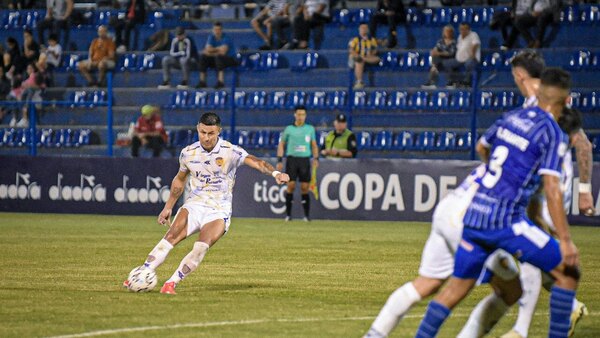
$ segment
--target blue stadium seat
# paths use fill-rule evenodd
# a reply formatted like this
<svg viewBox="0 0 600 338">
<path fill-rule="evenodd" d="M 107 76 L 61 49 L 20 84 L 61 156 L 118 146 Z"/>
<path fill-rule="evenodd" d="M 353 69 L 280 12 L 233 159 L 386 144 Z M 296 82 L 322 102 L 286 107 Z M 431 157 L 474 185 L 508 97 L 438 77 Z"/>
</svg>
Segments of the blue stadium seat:
<svg viewBox="0 0 600 338">
<path fill-rule="evenodd" d="M 449 108 L 452 110 L 456 111 L 460 111 L 465 110 L 470 108 L 471 100 L 471 93 L 466 91 L 457 91 L 452 93 L 451 92 Z"/>
<path fill-rule="evenodd" d="M 366 131 L 362 131 L 357 133 L 357 140 L 358 144 L 357 146 L 358 150 L 368 150 L 372 149 L 372 142 L 373 144 L 371 132 Z"/>
<path fill-rule="evenodd" d="M 568 68 L 571 70 L 576 71 L 584 70 L 590 67 L 592 59 L 592 53 L 588 50 L 580 50 L 574 53 L 573 53 L 569 62 Z"/>
<path fill-rule="evenodd" d="M 82 128 L 84 129 L 76 130 L 78 131 L 74 134 L 73 141 L 73 145 L 77 147 L 86 145 L 90 145 L 91 141 L 92 130 L 88 128 Z"/>
<path fill-rule="evenodd" d="M 1 148 L 4 144 L 4 136 L 5 134 L 7 129 L 3 128 L 0 128 L 0 146 Z"/>
<path fill-rule="evenodd" d="M 357 24 L 369 23 L 372 15 L 372 10 L 370 9 L 357 9 L 352 12 L 352 14 L 351 21 Z"/>
<path fill-rule="evenodd" d="M 426 109 L 428 105 L 428 93 L 424 91 L 418 91 L 410 95 L 409 102 L 409 108 L 410 108 L 414 110 L 419 110 Z"/>
<path fill-rule="evenodd" d="M 406 21 L 408 24 L 415 25 L 420 24 L 422 20 L 421 17 L 421 11 L 418 9 L 413 7 L 409 7 L 407 8 L 406 9 Z"/>
<path fill-rule="evenodd" d="M 387 108 L 387 92 L 382 90 L 376 90 L 370 94 L 367 106 L 369 107 L 367 108 L 373 109 L 382 110 Z"/>
<path fill-rule="evenodd" d="M 347 93 L 344 91 L 334 91 L 327 93 L 326 102 L 326 104 L 327 108 L 332 109 L 344 109 L 347 103 Z"/>
<path fill-rule="evenodd" d="M 492 7 L 475 7 L 474 10 L 472 22 L 473 27 L 474 26 L 487 26 L 492 19 L 495 11 L 496 10 Z"/>
<path fill-rule="evenodd" d="M 433 8 L 433 13 L 432 22 L 433 24 L 442 25 L 442 26 L 451 23 L 452 19 L 452 8 L 444 7 L 439 7 L 437 8 Z"/>
<path fill-rule="evenodd" d="M 430 151 L 434 150 L 435 144 L 435 136 L 436 136 L 435 132 L 431 131 L 425 131 L 421 133 L 420 133 L 417 138 L 415 148 L 418 150 L 426 151 Z"/>
<path fill-rule="evenodd" d="M 21 24 L 22 28 L 28 28 L 33 30 L 33 29 L 37 28 L 37 23 L 45 17 L 45 11 L 35 10 L 29 10 L 22 13 L 21 19 L 22 20 Z"/>
<path fill-rule="evenodd" d="M 329 133 L 329 131 L 325 130 L 324 130 L 317 132 L 317 136 L 316 134 L 317 139 L 317 143 L 319 147 L 322 147 L 325 143 L 326 138 Z"/>
<path fill-rule="evenodd" d="M 355 109 L 363 110 L 367 108 L 367 104 L 368 98 L 367 93 L 364 91 L 355 91 L 353 94 L 352 107 Z"/>
<path fill-rule="evenodd" d="M 192 108 L 207 108 L 209 105 L 209 94 L 205 91 L 197 91 L 192 94 L 192 95 L 191 99 L 188 105 Z"/>
<path fill-rule="evenodd" d="M 468 150 L 471 148 L 472 144 L 472 136 L 471 132 L 468 132 L 464 134 L 457 138 L 456 145 L 456 149 L 459 150 Z"/>
<path fill-rule="evenodd" d="M 297 106 L 302 105 L 306 105 L 306 101 L 307 97 L 306 92 L 302 91 L 294 91 L 289 93 L 287 97 L 286 108 L 291 109 L 292 109 Z"/>
<path fill-rule="evenodd" d="M 491 110 L 493 106 L 493 102 L 494 96 L 492 92 L 490 91 L 483 91 L 478 95 L 480 96 L 479 101 L 479 108 L 483 110 Z"/>
<path fill-rule="evenodd" d="M 411 71 L 416 70 L 420 68 L 420 64 L 421 58 L 419 53 L 417 52 L 408 52 L 404 54 L 400 57 L 399 55 L 399 67 L 404 71 Z"/>
<path fill-rule="evenodd" d="M 414 136 L 412 132 L 410 131 L 403 131 L 395 135 L 392 147 L 396 150 L 408 150 L 406 151 L 414 150 Z"/>
<path fill-rule="evenodd" d="M 171 130 L 166 130 L 167 136 L 167 147 L 170 148 L 174 148 L 176 147 L 175 143 L 177 132 L 178 131 L 174 130 L 169 129 Z"/>
<path fill-rule="evenodd" d="M 451 22 L 454 24 L 459 24 L 465 22 L 471 24 L 473 23 L 474 15 L 474 9 L 472 8 L 458 8 L 453 10 L 451 18 Z"/>
<path fill-rule="evenodd" d="M 174 147 L 184 147 L 192 143 L 193 135 L 192 136 L 192 131 L 187 129 L 182 129 L 176 131 L 175 139 L 173 143 Z"/>
<path fill-rule="evenodd" d="M 504 62 L 502 53 L 494 52 L 492 53 L 488 53 L 483 55 L 481 62 L 481 66 L 483 70 L 492 71 L 496 71 L 500 70 L 505 67 L 504 66 Z"/>
<path fill-rule="evenodd" d="M 28 129 L 18 129 L 20 130 L 17 135 L 16 138 L 16 146 L 19 147 L 26 147 L 30 145 L 31 141 L 31 137 L 30 130 Z"/>
<path fill-rule="evenodd" d="M 234 95 L 234 100 L 236 107 L 241 108 L 247 108 L 246 104 L 248 103 L 249 98 L 252 94 L 247 95 L 245 91 L 236 91 Z"/>
<path fill-rule="evenodd" d="M 399 110 L 403 110 L 407 109 L 408 105 L 408 93 L 405 91 L 395 91 L 393 92 L 392 92 L 388 101 L 388 106 L 390 109 Z"/>
<path fill-rule="evenodd" d="M 581 18 L 580 22 L 588 24 L 596 24 L 596 25 L 600 23 L 600 7 L 597 5 L 588 5 L 582 10 L 581 14 L 580 18 Z"/>
<path fill-rule="evenodd" d="M 251 70 L 255 70 L 258 66 L 261 57 L 260 53 L 255 53 L 247 54 L 237 53 L 236 58 L 238 62 L 238 69 L 244 71 Z"/>
<path fill-rule="evenodd" d="M 269 93 L 267 99 L 267 108 L 272 109 L 285 109 L 286 107 L 287 97 L 287 93 L 284 91 L 274 91 L 276 92 Z"/>
<path fill-rule="evenodd" d="M 279 67 L 279 53 L 275 52 L 268 52 L 261 55 L 258 64 L 256 68 L 256 70 L 265 71 L 269 70 L 276 69 Z"/>
<path fill-rule="evenodd" d="M 436 140 L 435 146 L 434 148 L 435 150 L 444 151 L 451 151 L 455 150 L 456 146 L 456 133 L 452 132 L 446 132 L 448 131 L 444 132 L 441 132 Z"/>
<path fill-rule="evenodd" d="M 277 148 L 278 145 L 280 141 L 280 137 L 281 135 L 279 131 L 271 131 L 270 136 L 269 144 L 269 148 L 273 149 Z"/>
<path fill-rule="evenodd" d="M 18 145 L 19 140 L 22 139 L 23 135 L 23 129 L 18 129 L 10 128 L 5 130 L 3 138 L 3 142 L 5 146 L 12 147 L 17 147 Z"/>
<path fill-rule="evenodd" d="M 136 71 L 138 70 L 137 61 L 137 55 L 134 53 L 128 53 L 120 56 L 117 63 L 117 69 L 121 71 Z"/>
<path fill-rule="evenodd" d="M 562 23 L 567 24 L 574 24 L 579 22 L 581 13 L 580 15 L 579 7 L 577 6 L 563 6 L 561 14 L 560 19 Z"/>
<path fill-rule="evenodd" d="M 392 133 L 388 131 L 383 130 L 378 132 L 375 137 L 375 140 L 372 147 L 377 150 L 387 150 L 391 149 L 393 144 L 392 139 Z"/>
<path fill-rule="evenodd" d="M 596 135 L 592 135 L 588 136 L 590 137 L 593 149 L 593 153 L 598 154 L 600 153 L 600 134 Z"/>
<path fill-rule="evenodd" d="M 210 102 L 209 107 L 216 109 L 223 109 L 228 108 L 229 101 L 229 97 L 227 92 L 222 90 L 223 91 L 215 91 L 210 97 Z"/>
<path fill-rule="evenodd" d="M 179 90 L 174 93 L 171 96 L 170 104 L 166 106 L 168 107 L 166 108 L 177 109 L 184 109 L 188 108 L 188 103 L 189 93 L 186 91 Z"/>
<path fill-rule="evenodd" d="M 577 109 L 581 109 L 583 98 L 584 97 L 581 92 L 577 91 L 572 91 L 570 94 L 571 103 L 572 107 Z"/>
<path fill-rule="evenodd" d="M 235 133 L 234 140 L 233 138 L 233 143 L 238 145 L 242 147 L 248 147 L 250 144 L 250 135 L 249 131 L 245 130 L 237 130 Z"/>
<path fill-rule="evenodd" d="M 103 90 L 96 90 L 94 91 L 89 93 L 86 100 L 89 107 L 95 107 L 93 106 L 103 105 L 107 103 L 108 97 L 107 92 Z"/>
<path fill-rule="evenodd" d="M 222 129 L 220 136 L 223 140 L 231 141 L 231 134 L 229 129 Z M 196 135 L 198 134 L 196 133 L 195 133 Z"/>
<path fill-rule="evenodd" d="M 72 130 L 68 128 L 64 128 L 55 131 L 52 136 L 51 142 L 50 143 L 51 147 L 58 147 L 56 148 L 65 147 L 71 147 L 72 145 Z"/>
<path fill-rule="evenodd" d="M 63 65 L 56 70 L 63 71 L 77 71 L 77 66 L 80 61 L 85 60 L 88 58 L 88 54 L 65 54 L 67 55 L 63 55 L 62 64 Z"/>
<path fill-rule="evenodd" d="M 82 106 L 84 106 L 88 104 L 88 94 L 89 93 L 84 90 L 79 90 L 69 94 L 68 102 L 71 102 L 71 107 Z"/>
<path fill-rule="evenodd" d="M 436 110 L 447 110 L 449 106 L 449 103 L 450 95 L 448 92 L 444 91 L 439 91 L 431 94 L 428 104 L 429 107 Z"/>
<path fill-rule="evenodd" d="M 318 91 L 310 93 L 309 94 L 307 102 L 307 108 L 312 109 L 317 109 L 321 110 L 326 108 L 326 101 L 327 93 L 324 91 Z"/>
<path fill-rule="evenodd" d="M 515 93 L 511 91 L 502 91 L 495 93 L 493 102 L 494 108 L 504 110 L 511 109 L 515 107 L 516 106 Z"/>
<path fill-rule="evenodd" d="M 309 52 L 304 55 L 303 56 L 298 64 L 298 65 L 291 67 L 292 72 L 293 71 L 299 72 L 306 71 L 312 69 L 314 69 L 318 67 L 319 54 L 316 52 Z"/>
<path fill-rule="evenodd" d="M 267 93 L 264 91 L 255 91 L 247 95 L 245 107 L 246 106 L 247 108 L 258 109 L 265 109 L 267 105 Z M 236 97 L 236 101 L 237 103 L 237 99 Z"/>
<path fill-rule="evenodd" d="M 584 97 L 582 101 L 581 107 L 580 107 L 582 111 L 586 111 L 587 112 L 592 111 L 596 111 L 600 109 L 600 95 L 598 95 L 596 91 L 592 91 L 592 92 L 587 93 Z"/>
<path fill-rule="evenodd" d="M 386 70 L 394 70 L 398 68 L 399 67 L 398 54 L 395 52 L 386 52 L 381 55 L 379 64 L 379 68 Z"/>
<path fill-rule="evenodd" d="M 36 138 L 36 145 L 39 147 L 49 147 L 51 146 L 51 142 L 53 130 L 50 128 L 41 128 L 43 129 L 38 129 L 38 132 Z"/>
<path fill-rule="evenodd" d="M 332 20 L 333 23 L 336 23 L 341 26 L 348 26 L 351 22 L 352 13 L 347 9 L 342 9 L 340 10 L 336 10 L 334 13 Z"/>
<path fill-rule="evenodd" d="M 156 54 L 152 53 L 146 53 L 142 55 L 137 57 L 137 69 L 140 71 L 144 71 L 153 69 L 157 69 L 161 67 L 161 64 L 159 58 Z"/>
<path fill-rule="evenodd" d="M 6 30 L 11 30 L 21 28 L 21 15 L 19 11 L 6 11 L 2 20 L 2 27 Z"/>
</svg>

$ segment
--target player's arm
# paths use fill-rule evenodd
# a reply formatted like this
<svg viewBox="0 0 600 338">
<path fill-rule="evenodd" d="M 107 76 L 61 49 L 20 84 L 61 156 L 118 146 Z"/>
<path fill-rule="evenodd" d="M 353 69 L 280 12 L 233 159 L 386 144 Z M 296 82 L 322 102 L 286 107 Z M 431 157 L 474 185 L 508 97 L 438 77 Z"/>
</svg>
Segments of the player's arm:
<svg viewBox="0 0 600 338">
<path fill-rule="evenodd" d="M 548 206 L 548 211 L 555 226 L 557 235 L 560 241 L 561 250 L 563 257 L 563 262 L 569 266 L 575 266 L 579 264 L 578 252 L 576 247 L 571 238 L 569 227 L 563 205 L 562 193 L 560 189 L 560 181 L 558 176 L 552 175 L 543 175 L 542 178 L 543 184 Z"/>
<path fill-rule="evenodd" d="M 248 155 L 244 160 L 244 164 L 259 171 L 264 174 L 274 177 L 278 184 L 285 183 L 289 181 L 289 177 L 286 173 L 282 173 L 278 171 L 269 163 L 263 160 L 259 159 L 252 155 Z"/>
<path fill-rule="evenodd" d="M 165 225 L 170 223 L 170 219 L 172 212 L 173 207 L 181 195 L 183 194 L 185 185 L 189 171 L 179 171 L 172 181 L 170 189 L 170 195 L 163 209 L 158 217 L 158 223 Z"/>
<path fill-rule="evenodd" d="M 488 163 L 490 155 L 490 150 L 489 146 L 480 140 L 476 145 L 476 151 L 478 154 L 483 163 Z"/>
<path fill-rule="evenodd" d="M 575 148 L 580 182 L 579 185 L 579 209 L 581 213 L 587 216 L 591 216 L 595 214 L 595 211 L 593 205 L 593 197 L 591 191 L 591 178 L 593 161 L 592 163 L 592 145 L 584 131 L 581 129 L 570 135 L 570 143 Z"/>
</svg>

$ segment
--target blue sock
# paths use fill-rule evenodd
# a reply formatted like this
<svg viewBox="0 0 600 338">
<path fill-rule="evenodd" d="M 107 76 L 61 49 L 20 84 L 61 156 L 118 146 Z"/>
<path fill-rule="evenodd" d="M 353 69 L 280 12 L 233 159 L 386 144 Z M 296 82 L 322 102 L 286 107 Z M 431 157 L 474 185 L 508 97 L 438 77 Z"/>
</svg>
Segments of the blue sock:
<svg viewBox="0 0 600 338">
<path fill-rule="evenodd" d="M 427 310 L 415 336 L 417 338 L 425 338 L 434 337 L 438 334 L 439 329 L 445 320 L 449 315 L 451 311 L 443 305 L 434 301 L 431 301 L 428 306 Z"/>
<path fill-rule="evenodd" d="M 572 310 L 572 306 L 575 295 L 575 291 L 561 288 L 555 286 L 551 288 L 550 307 L 550 319 L 549 338 L 560 338 L 567 337 L 570 325 L 570 317 Z"/>
</svg>

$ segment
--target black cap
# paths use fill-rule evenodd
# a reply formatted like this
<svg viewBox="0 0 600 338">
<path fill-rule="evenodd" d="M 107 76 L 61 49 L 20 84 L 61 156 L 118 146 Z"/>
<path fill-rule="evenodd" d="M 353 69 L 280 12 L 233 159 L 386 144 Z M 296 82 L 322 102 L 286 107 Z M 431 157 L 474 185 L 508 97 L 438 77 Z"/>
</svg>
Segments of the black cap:
<svg viewBox="0 0 600 338">
<path fill-rule="evenodd" d="M 335 119 L 338 122 L 347 122 L 347 119 L 345 115 L 340 113 L 340 114 L 337 115 Z"/>
<path fill-rule="evenodd" d="M 182 35 L 186 32 L 185 31 L 183 27 L 176 27 L 176 35 Z"/>
</svg>

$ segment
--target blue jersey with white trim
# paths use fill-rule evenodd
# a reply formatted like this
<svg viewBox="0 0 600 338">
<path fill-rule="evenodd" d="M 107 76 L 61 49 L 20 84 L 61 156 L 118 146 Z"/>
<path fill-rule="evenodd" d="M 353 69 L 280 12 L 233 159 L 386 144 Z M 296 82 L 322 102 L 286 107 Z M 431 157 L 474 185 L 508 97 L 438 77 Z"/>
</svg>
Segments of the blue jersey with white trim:
<svg viewBox="0 0 600 338">
<path fill-rule="evenodd" d="M 537 189 L 541 180 L 541 175 L 552 175 L 560 177 L 563 158 L 568 148 L 567 136 L 561 130 L 551 115 L 538 107 L 531 107 L 508 112 L 491 127 L 486 132 L 479 141 L 491 148 L 489 161 L 487 165 L 485 174 L 477 180 L 479 188 L 466 213 L 464 219 L 465 226 L 473 228 L 496 230 L 505 228 L 525 218 L 525 211 L 530 197 Z"/>
</svg>

